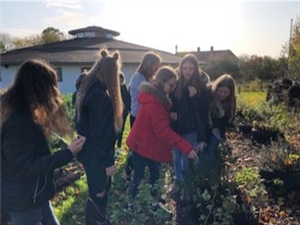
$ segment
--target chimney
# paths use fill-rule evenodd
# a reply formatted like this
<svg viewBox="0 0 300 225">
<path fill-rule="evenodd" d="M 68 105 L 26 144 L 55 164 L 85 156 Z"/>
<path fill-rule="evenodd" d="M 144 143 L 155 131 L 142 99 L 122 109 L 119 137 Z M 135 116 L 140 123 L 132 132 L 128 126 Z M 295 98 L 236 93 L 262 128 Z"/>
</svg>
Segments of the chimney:
<svg viewBox="0 0 300 225">
<path fill-rule="evenodd" d="M 214 51 L 214 47 L 212 45 L 210 48 L 211 53 L 212 52 Z"/>
<path fill-rule="evenodd" d="M 197 52 L 200 52 L 200 47 L 197 47 Z"/>
</svg>

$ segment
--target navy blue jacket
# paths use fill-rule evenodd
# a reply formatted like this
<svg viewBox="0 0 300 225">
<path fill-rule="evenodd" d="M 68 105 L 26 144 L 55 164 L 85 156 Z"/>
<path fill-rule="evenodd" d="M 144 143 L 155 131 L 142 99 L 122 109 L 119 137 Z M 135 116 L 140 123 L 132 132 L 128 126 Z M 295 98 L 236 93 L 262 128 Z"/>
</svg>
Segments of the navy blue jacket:
<svg viewBox="0 0 300 225">
<path fill-rule="evenodd" d="M 66 164 L 72 160 L 73 156 L 69 149 L 61 150 L 51 154 L 48 145 L 47 140 L 42 130 L 33 120 L 30 114 L 21 109 L 12 113 L 1 129 L 1 206 L 3 211 L 18 212 L 25 211 L 36 207 L 44 203 L 52 198 L 56 191 L 55 183 L 53 180 L 53 170 Z"/>
<path fill-rule="evenodd" d="M 86 140 L 84 144 L 83 149 L 77 156 L 78 160 L 84 164 L 91 163 L 96 163 L 106 168 L 112 166 L 114 163 L 114 146 L 116 138 L 114 127 L 114 113 L 112 104 L 111 100 L 106 91 L 107 89 L 105 85 L 98 80 L 90 87 L 90 88 L 85 95 L 82 105 L 80 113 L 80 118 L 78 122 L 75 118 L 76 124 L 77 133 L 86 137 Z M 78 115 L 76 113 L 76 118 Z"/>
</svg>

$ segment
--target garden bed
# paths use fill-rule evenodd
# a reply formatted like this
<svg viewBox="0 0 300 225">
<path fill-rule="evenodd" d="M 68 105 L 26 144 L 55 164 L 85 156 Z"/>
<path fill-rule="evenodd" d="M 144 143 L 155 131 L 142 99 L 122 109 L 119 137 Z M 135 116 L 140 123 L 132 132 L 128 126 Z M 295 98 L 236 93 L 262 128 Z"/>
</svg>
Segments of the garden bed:
<svg viewBox="0 0 300 225">
<path fill-rule="evenodd" d="M 54 172 L 54 178 L 56 182 L 56 187 L 58 192 L 61 191 L 68 186 L 72 184 L 77 180 L 84 174 L 84 170 L 82 164 L 80 163 L 75 159 L 65 166 L 61 168 L 56 169 Z"/>
<path fill-rule="evenodd" d="M 273 224 L 271 225 L 299 224 L 300 218 L 300 190 L 288 190 L 283 188 L 271 186 L 266 186 L 267 198 L 260 201 L 259 200 L 255 201 L 247 199 L 241 191 L 236 193 L 239 197 L 239 204 L 244 204 L 245 207 L 250 207 L 256 211 L 257 218 L 253 218 L 253 214 L 246 214 L 247 211 L 237 212 L 234 216 L 236 225 L 240 225 L 242 220 L 243 225 L 251 224 L 266 225 Z M 261 150 L 261 146 L 258 144 L 253 145 L 251 139 L 251 135 L 244 135 L 238 131 L 232 131 L 227 134 L 227 139 L 232 147 L 232 160 L 229 164 L 230 168 L 230 179 L 232 179 L 237 172 L 248 167 L 254 167 L 258 168 L 259 162 L 259 154 Z M 190 205 L 186 205 L 186 203 L 171 199 L 169 203 L 171 207 L 173 218 L 170 220 L 171 224 L 182 225 L 193 225 L 198 212 Z M 59 190 L 62 190 L 81 176 L 84 172 L 81 164 L 75 160 L 62 170 L 60 169 L 55 172 Z M 77 212 L 78 218 L 76 224 L 84 225 L 84 219 L 82 216 L 84 207 L 80 207 L 81 211 Z M 120 191 L 121 181 L 120 179 L 114 181 L 115 185 L 111 190 L 111 194 L 116 191 Z M 120 223 L 111 223 L 114 224 L 119 224 L 128 225 L 132 223 L 128 221 L 128 223 L 124 222 Z M 109 205 L 118 204 L 115 202 L 110 202 Z M 64 223 L 67 225 L 71 225 L 73 223 Z M 166 189 L 170 189 L 167 185 Z"/>
<path fill-rule="evenodd" d="M 296 190 L 289 190 L 283 187 L 266 186 L 267 198 L 262 201 L 258 201 L 253 204 L 251 202 L 251 207 L 258 209 L 259 225 L 265 225 L 269 224 L 276 225 L 284 225 L 288 224 L 293 225 L 299 224 L 300 218 L 300 189 Z M 228 134 L 228 140 L 231 144 L 233 148 L 232 157 L 236 159 L 236 161 L 230 165 L 231 171 L 232 176 L 238 171 L 246 167 L 258 167 L 259 163 L 259 155 L 261 148 L 260 144 L 253 145 L 249 135 L 243 135 L 239 132 L 232 132 Z"/>
</svg>

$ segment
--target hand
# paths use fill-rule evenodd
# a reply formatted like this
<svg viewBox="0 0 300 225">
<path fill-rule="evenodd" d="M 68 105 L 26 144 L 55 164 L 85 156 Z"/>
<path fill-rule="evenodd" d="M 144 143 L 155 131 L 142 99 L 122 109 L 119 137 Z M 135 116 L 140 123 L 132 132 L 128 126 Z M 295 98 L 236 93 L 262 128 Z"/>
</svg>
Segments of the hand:
<svg viewBox="0 0 300 225">
<path fill-rule="evenodd" d="M 72 153 L 75 157 L 77 154 L 77 153 L 81 151 L 84 143 L 85 143 L 86 138 L 82 136 L 79 136 L 79 137 L 73 140 L 72 141 L 70 145 L 69 144 L 68 148 Z"/>
<path fill-rule="evenodd" d="M 175 112 L 171 112 L 170 115 L 171 120 L 176 121 L 177 119 L 177 113 Z"/>
<path fill-rule="evenodd" d="M 199 158 L 198 157 L 197 153 L 193 148 L 190 153 L 189 153 L 187 157 L 195 160 Z"/>
<path fill-rule="evenodd" d="M 205 142 L 201 142 L 197 145 L 196 150 L 198 154 L 200 151 L 203 151 L 204 147 L 208 146 L 207 145 Z"/>
<path fill-rule="evenodd" d="M 106 175 L 108 176 L 112 176 L 116 174 L 117 170 L 115 164 L 114 164 L 111 166 L 106 168 Z"/>
<path fill-rule="evenodd" d="M 196 95 L 197 93 L 197 91 L 195 87 L 193 86 L 189 86 L 188 89 L 189 93 L 189 97 L 192 97 Z"/>
</svg>

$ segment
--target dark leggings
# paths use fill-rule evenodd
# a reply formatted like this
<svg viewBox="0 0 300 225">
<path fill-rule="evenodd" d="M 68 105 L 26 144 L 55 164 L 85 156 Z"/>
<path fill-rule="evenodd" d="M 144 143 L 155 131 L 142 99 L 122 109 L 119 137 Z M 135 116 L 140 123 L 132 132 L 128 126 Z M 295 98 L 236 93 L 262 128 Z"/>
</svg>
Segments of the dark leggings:
<svg viewBox="0 0 300 225">
<path fill-rule="evenodd" d="M 129 153 L 129 156 L 128 156 L 125 169 L 126 177 L 129 178 L 131 177 L 133 170 L 133 164 L 132 153 Z M 132 129 L 135 119 L 137 118 L 131 115 L 130 116 L 130 126 Z"/>
<path fill-rule="evenodd" d="M 106 216 L 106 212 L 108 201 L 108 193 L 110 189 L 111 185 L 111 177 L 106 175 L 106 168 L 100 165 L 99 166 L 99 162 L 94 162 L 94 160 L 91 160 L 88 165 L 84 165 L 85 173 L 86 171 L 87 180 L 89 191 L 89 196 L 86 205 L 85 214 L 86 220 L 86 224 L 93 224 L 93 221 L 106 222 L 107 220 Z M 97 196 L 102 193 L 105 194 L 101 197 Z"/>
</svg>

